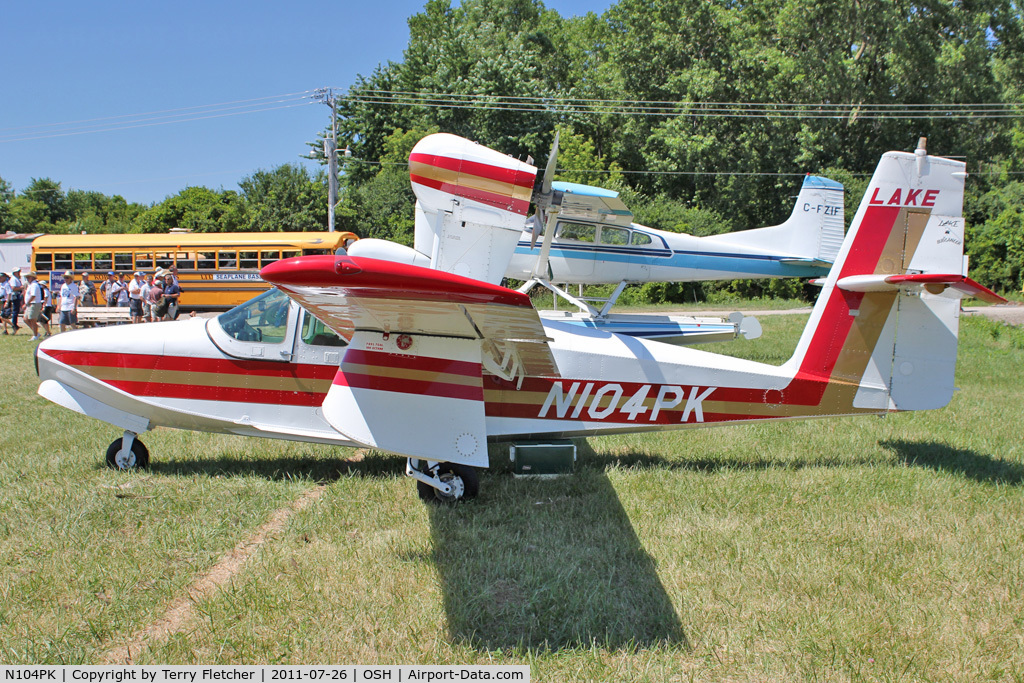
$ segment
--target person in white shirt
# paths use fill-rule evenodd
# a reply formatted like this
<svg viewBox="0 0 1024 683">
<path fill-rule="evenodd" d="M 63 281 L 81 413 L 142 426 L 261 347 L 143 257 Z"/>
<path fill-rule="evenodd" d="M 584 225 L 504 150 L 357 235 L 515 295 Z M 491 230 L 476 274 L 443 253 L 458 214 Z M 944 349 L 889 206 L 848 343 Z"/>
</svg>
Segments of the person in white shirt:
<svg viewBox="0 0 1024 683">
<path fill-rule="evenodd" d="M 142 272 L 137 271 L 128 286 L 128 290 L 130 314 L 132 323 L 139 323 L 143 322 L 143 305 L 142 290 L 144 285 Z"/>
<path fill-rule="evenodd" d="M 68 328 L 73 329 L 77 326 L 77 305 L 79 297 L 79 290 L 78 286 L 74 281 L 74 276 L 72 272 L 66 271 L 63 276 L 64 283 L 61 287 L 59 296 L 60 304 L 60 316 L 59 320 L 60 324 L 61 332 L 65 332 Z"/>
<path fill-rule="evenodd" d="M 54 309 L 50 288 L 45 280 L 37 280 L 42 292 L 42 311 L 39 320 L 45 332 L 44 336 L 48 337 L 52 335 L 51 322 Z"/>
<path fill-rule="evenodd" d="M 30 272 L 25 274 L 25 279 L 28 283 L 25 291 L 24 302 L 24 319 L 33 334 L 32 341 L 40 339 L 38 322 L 42 309 L 42 289 L 37 280 L 35 273 Z"/>
</svg>

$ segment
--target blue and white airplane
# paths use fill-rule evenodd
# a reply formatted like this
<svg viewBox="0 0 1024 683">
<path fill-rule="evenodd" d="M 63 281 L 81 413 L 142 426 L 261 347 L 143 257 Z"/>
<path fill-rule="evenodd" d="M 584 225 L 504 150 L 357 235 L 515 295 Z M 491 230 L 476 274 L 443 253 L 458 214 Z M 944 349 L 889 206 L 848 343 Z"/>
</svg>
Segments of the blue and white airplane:
<svg viewBox="0 0 1024 683">
<path fill-rule="evenodd" d="M 842 184 L 828 179 L 806 175 L 790 217 L 780 225 L 705 237 L 654 229 L 633 222 L 633 215 L 616 192 L 598 187 L 553 181 L 552 188 L 562 198 L 545 265 L 542 261 L 543 244 L 537 242 L 538 217 L 532 217 L 517 246 L 505 275 L 522 280 L 539 279 L 557 283 L 590 284 L 703 281 L 748 278 L 815 277 L 826 275 L 844 238 L 844 192 Z"/>
</svg>

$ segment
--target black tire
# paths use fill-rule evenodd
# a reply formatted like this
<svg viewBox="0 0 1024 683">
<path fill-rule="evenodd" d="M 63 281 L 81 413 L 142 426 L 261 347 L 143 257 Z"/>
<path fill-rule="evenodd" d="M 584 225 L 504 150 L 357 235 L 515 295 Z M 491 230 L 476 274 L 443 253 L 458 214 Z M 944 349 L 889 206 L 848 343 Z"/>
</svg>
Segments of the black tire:
<svg viewBox="0 0 1024 683">
<path fill-rule="evenodd" d="M 131 449 L 131 453 L 134 461 L 124 468 L 118 465 L 116 458 L 122 447 L 123 438 L 118 438 L 110 444 L 106 452 L 106 465 L 112 469 L 121 470 L 130 470 L 147 468 L 149 464 L 149 452 L 145 445 L 137 438 L 134 439 Z"/>
<path fill-rule="evenodd" d="M 453 463 L 441 463 L 437 468 L 437 475 L 442 481 L 454 483 L 457 487 L 461 482 L 462 494 L 453 496 L 444 494 L 437 489 L 425 483 L 417 481 L 417 491 L 421 500 L 446 504 L 451 504 L 475 498 L 479 491 L 479 471 L 475 468 Z"/>
</svg>

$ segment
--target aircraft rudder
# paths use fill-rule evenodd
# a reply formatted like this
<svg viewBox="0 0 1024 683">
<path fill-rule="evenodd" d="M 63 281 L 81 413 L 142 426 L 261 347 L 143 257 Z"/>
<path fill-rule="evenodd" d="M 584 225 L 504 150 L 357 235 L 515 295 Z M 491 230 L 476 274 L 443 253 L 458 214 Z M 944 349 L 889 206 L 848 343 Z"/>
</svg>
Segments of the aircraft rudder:
<svg viewBox="0 0 1024 683">
<path fill-rule="evenodd" d="M 877 411 L 936 408 L 946 404 L 951 396 L 959 311 L 958 301 L 945 292 L 945 286 L 916 285 L 922 274 L 960 273 L 963 268 L 963 202 L 964 163 L 919 153 L 889 152 L 881 158 L 791 362 L 803 376 L 855 388 L 857 393 L 843 392 L 841 400 L 848 408 Z"/>
</svg>

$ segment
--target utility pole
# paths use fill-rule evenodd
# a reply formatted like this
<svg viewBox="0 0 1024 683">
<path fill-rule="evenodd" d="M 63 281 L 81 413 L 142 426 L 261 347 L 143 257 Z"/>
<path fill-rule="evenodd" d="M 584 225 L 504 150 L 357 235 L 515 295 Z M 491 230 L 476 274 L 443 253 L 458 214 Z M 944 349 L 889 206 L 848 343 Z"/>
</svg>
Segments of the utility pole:
<svg viewBox="0 0 1024 683">
<path fill-rule="evenodd" d="M 325 137 L 324 144 L 324 153 L 328 162 L 328 182 L 329 186 L 328 209 L 328 232 L 335 232 L 335 208 L 337 203 L 338 185 L 337 173 L 338 169 L 337 154 L 337 137 L 336 99 L 332 89 L 322 87 L 314 92 L 313 98 L 331 107 L 331 133 L 329 137 Z"/>
</svg>

